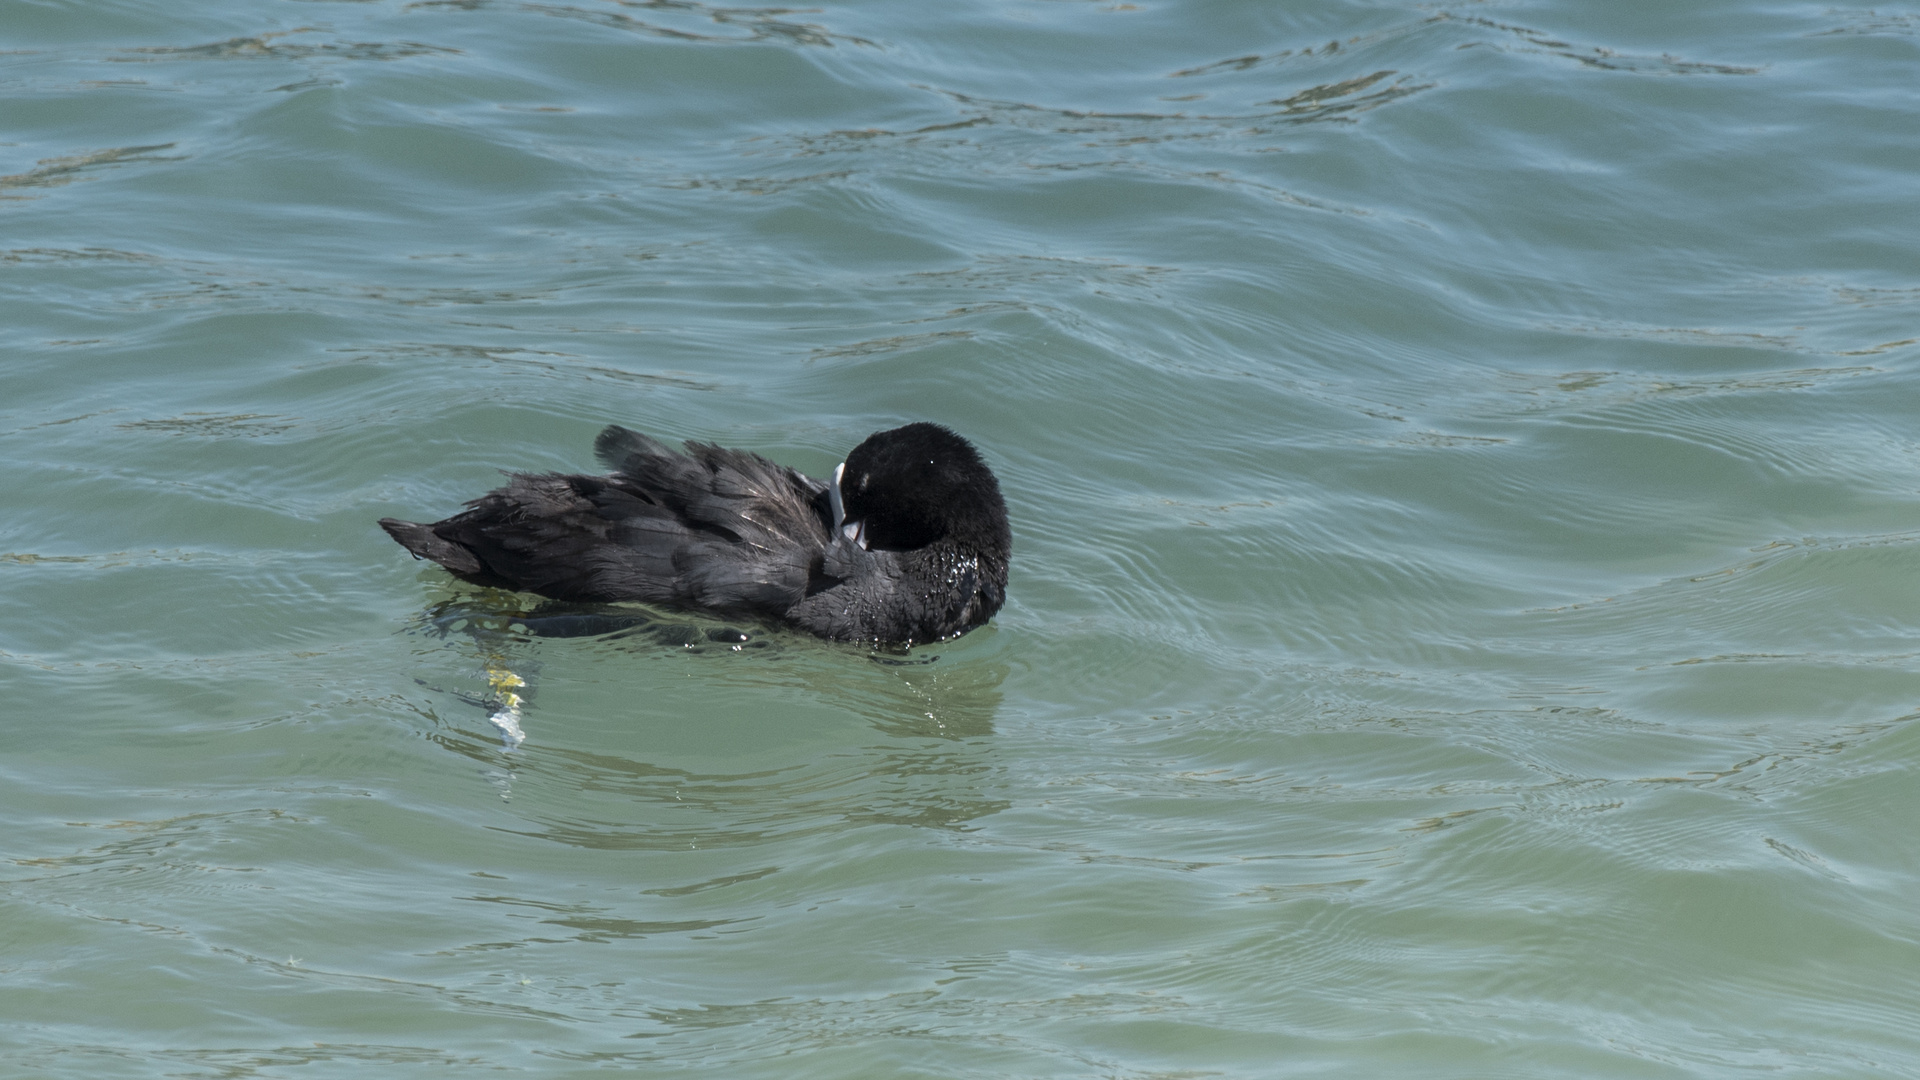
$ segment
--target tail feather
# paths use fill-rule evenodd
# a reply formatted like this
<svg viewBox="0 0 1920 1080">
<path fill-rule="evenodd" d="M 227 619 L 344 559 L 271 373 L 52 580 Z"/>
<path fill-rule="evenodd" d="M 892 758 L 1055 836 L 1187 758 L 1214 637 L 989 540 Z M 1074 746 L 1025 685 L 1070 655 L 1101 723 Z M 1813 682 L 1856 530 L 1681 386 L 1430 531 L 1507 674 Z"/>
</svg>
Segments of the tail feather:
<svg viewBox="0 0 1920 1080">
<path fill-rule="evenodd" d="M 413 523 L 391 518 L 382 518 L 378 523 L 396 541 L 418 558 L 430 560 L 457 574 L 471 575 L 485 573 L 485 567 L 471 550 L 437 535 L 430 524 Z"/>
<path fill-rule="evenodd" d="M 619 425 L 609 425 L 599 433 L 594 444 L 595 456 L 609 469 L 615 472 L 644 477 L 657 469 L 661 462 L 686 458 L 654 438 Z"/>
</svg>

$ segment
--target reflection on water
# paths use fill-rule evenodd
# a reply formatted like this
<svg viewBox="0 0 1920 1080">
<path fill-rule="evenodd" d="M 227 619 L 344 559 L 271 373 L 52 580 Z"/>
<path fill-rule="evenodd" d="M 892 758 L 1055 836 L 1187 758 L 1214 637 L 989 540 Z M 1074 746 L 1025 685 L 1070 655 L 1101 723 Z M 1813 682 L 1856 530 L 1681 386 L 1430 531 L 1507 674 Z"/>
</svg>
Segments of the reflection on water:
<svg viewBox="0 0 1920 1080">
<path fill-rule="evenodd" d="M 120 0 L 6 7 L 9 106 L 0 147 L 0 608 L 0 903 L 0 1054 L 37 1078 L 565 1072 L 595 1065 L 670 1076 L 1262 1077 L 1291 1075 L 1586 1076 L 1920 1075 L 1920 852 L 1920 546 L 1912 13 L 1773 4 L 1000 2 L 749 8 L 691 0 L 365 0 L 355 3 Z M 690 613 L 560 605 L 461 587 L 401 557 L 372 520 L 487 489 L 500 463 L 566 472 L 605 422 L 770 452 L 818 476 L 866 433 L 915 418 L 947 422 L 979 442 L 1004 482 L 1021 557 L 993 625 L 937 647 L 879 654 Z"/>
<path fill-rule="evenodd" d="M 715 646 L 740 651 L 746 648 L 767 648 L 771 643 L 767 638 L 730 626 L 689 621 L 621 605 L 582 604 L 533 598 L 524 594 L 489 589 L 475 595 L 455 596 L 439 601 L 420 614 L 415 630 L 443 638 L 462 633 L 482 648 L 495 653 L 513 643 L 527 644 L 538 639 L 603 638 L 610 640 L 642 636 L 659 645 L 701 652 Z"/>
<path fill-rule="evenodd" d="M 421 714 L 437 721 L 434 742 L 483 764 L 505 800 L 528 778 L 560 782 L 576 792 L 616 797 L 609 819 L 543 819 L 522 834 L 574 846 L 615 850 L 687 850 L 746 845 L 877 824 L 954 828 L 998 812 L 1010 804 L 994 788 L 989 745 L 974 741 L 991 735 L 1009 665 L 991 655 L 954 662 L 956 643 L 908 650 L 866 651 L 776 630 L 743 630 L 704 616 L 650 612 L 630 606 L 566 604 L 494 589 L 445 596 L 416 617 L 413 632 L 445 641 L 465 658 L 467 686 L 421 685 L 483 712 L 504 738 L 506 751 L 426 706 Z M 720 687 L 745 681 L 798 688 L 821 704 L 864 719 L 885 742 L 842 750 L 824 761 L 800 762 L 747 773 L 703 773 L 579 747 L 547 744 L 539 704 L 543 667 L 562 658 L 554 650 L 587 651 L 597 664 L 636 664 L 669 656 L 698 657 L 687 674 Z M 648 807 L 672 810 L 669 818 L 647 814 Z"/>
</svg>

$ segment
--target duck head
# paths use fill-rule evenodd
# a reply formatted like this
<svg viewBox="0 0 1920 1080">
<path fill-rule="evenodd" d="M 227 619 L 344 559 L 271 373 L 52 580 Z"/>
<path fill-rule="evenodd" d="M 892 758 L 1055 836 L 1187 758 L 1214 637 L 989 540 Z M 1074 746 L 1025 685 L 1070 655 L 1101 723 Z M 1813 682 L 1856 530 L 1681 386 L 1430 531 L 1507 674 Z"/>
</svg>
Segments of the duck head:
<svg viewBox="0 0 1920 1080">
<path fill-rule="evenodd" d="M 835 470 L 829 493 L 834 527 L 838 535 L 866 550 L 914 551 L 947 538 L 981 555 L 1005 559 L 1010 552 L 1010 533 L 1005 505 L 996 479 L 969 442 L 943 426 L 922 422 L 876 433 L 859 444 Z"/>
</svg>

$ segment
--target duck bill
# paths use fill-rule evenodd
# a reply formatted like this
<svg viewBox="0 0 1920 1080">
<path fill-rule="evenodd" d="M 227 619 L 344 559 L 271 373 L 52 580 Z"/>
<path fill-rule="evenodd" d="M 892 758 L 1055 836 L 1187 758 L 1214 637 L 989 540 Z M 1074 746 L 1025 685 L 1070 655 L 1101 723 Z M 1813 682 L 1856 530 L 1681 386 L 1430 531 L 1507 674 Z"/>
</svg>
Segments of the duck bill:
<svg viewBox="0 0 1920 1080">
<path fill-rule="evenodd" d="M 868 550 L 864 521 L 846 521 L 841 491 L 841 482 L 846 465 L 844 461 L 835 467 L 829 490 L 829 499 L 834 533 L 864 550 Z"/>
</svg>

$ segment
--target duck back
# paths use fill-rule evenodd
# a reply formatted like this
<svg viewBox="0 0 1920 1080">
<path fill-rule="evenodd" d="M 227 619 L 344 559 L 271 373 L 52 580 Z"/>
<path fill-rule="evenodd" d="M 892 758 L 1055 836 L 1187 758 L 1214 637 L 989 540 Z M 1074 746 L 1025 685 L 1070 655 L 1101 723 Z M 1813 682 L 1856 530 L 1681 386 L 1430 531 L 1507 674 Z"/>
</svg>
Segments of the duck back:
<svg viewBox="0 0 1920 1080">
<path fill-rule="evenodd" d="M 637 601 L 778 616 L 805 596 L 809 565 L 828 540 L 823 484 L 748 452 L 693 441 L 682 454 L 649 437 L 617 425 L 606 428 L 595 442 L 597 456 L 614 470 L 610 475 L 513 474 L 505 486 L 469 502 L 467 511 L 431 525 L 384 519 L 379 523 L 404 547 L 472 583 L 536 592 L 556 599 L 589 602 Z"/>
</svg>

